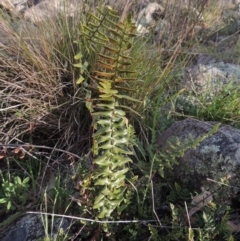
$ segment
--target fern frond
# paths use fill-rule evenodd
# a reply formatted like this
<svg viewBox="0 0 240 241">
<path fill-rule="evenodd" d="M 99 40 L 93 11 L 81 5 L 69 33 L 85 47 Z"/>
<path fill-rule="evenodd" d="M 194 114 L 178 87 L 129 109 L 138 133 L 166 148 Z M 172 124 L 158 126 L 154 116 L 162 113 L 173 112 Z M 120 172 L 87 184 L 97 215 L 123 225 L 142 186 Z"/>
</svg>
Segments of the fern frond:
<svg viewBox="0 0 240 241">
<path fill-rule="evenodd" d="M 193 148 L 194 149 L 205 139 L 216 132 L 217 131 L 220 124 L 216 124 L 209 132 L 195 139 L 190 135 L 189 136 L 189 137 L 184 140 L 180 142 L 179 138 L 175 138 L 172 140 L 167 142 L 167 145 L 161 149 L 162 150 L 158 153 L 158 157 L 156 159 L 158 163 L 160 175 L 164 177 L 164 167 L 172 168 L 173 165 L 178 164 L 178 162 L 177 158 L 182 157 L 183 157 L 186 150 Z"/>
<path fill-rule="evenodd" d="M 128 81 L 133 81 L 136 79 L 132 76 L 135 72 L 131 68 L 132 59 L 129 55 L 131 44 L 131 40 L 134 36 L 135 27 L 129 16 L 123 23 L 118 23 L 118 18 L 115 11 L 107 7 L 102 10 L 98 9 L 98 17 L 90 13 L 90 21 L 86 25 L 82 25 L 82 31 L 85 38 L 85 42 L 91 51 L 97 51 L 97 62 L 93 75 L 93 79 L 95 80 L 98 92 L 98 97 L 94 99 L 89 99 L 86 104 L 92 116 L 93 122 L 93 144 L 92 148 L 94 169 L 92 175 L 93 183 L 99 194 L 95 197 L 93 208 L 98 210 L 98 218 L 110 218 L 114 210 L 117 210 L 119 214 L 126 206 L 129 201 L 125 195 L 129 195 L 128 186 L 126 181 L 126 176 L 129 171 L 128 163 L 133 162 L 129 156 L 133 154 L 131 148 L 134 143 L 134 129 L 128 122 L 125 111 L 123 111 L 123 107 L 130 108 L 119 104 L 123 100 L 139 102 L 139 101 L 126 94 L 126 87 L 124 90 L 124 94 L 120 92 L 122 90 L 120 85 L 124 84 Z M 118 83 L 117 90 L 115 84 Z"/>
</svg>

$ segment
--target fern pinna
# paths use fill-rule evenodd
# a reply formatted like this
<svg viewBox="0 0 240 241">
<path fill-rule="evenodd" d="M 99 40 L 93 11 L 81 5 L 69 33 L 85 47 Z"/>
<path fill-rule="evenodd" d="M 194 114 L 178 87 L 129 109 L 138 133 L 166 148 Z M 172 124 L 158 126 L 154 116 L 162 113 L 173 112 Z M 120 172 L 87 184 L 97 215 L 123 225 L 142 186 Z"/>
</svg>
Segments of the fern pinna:
<svg viewBox="0 0 240 241">
<path fill-rule="evenodd" d="M 132 152 L 130 148 L 134 135 L 133 127 L 128 122 L 124 108 L 130 109 L 129 107 L 120 105 L 122 99 L 137 101 L 126 94 L 126 83 L 135 79 L 130 76 L 135 72 L 130 70 L 132 59 L 129 55 L 129 51 L 131 47 L 130 41 L 134 36 L 135 27 L 129 15 L 121 24 L 115 11 L 108 7 L 103 10 L 97 9 L 99 16 L 91 14 L 88 22 L 82 26 L 85 47 L 90 51 L 97 52 L 97 58 L 96 65 L 93 72 L 92 81 L 94 81 L 94 87 L 97 88 L 97 97 L 93 99 L 88 88 L 88 98 L 86 101 L 86 105 L 91 113 L 93 120 L 93 143 L 92 147 L 93 159 L 92 182 L 98 191 L 94 201 L 93 208 L 98 210 L 98 218 L 109 218 L 116 209 L 119 215 L 123 209 L 124 209 L 129 201 L 126 197 L 128 185 L 125 183 L 126 175 L 129 170 L 127 164 L 131 162 L 131 158 Z"/>
</svg>

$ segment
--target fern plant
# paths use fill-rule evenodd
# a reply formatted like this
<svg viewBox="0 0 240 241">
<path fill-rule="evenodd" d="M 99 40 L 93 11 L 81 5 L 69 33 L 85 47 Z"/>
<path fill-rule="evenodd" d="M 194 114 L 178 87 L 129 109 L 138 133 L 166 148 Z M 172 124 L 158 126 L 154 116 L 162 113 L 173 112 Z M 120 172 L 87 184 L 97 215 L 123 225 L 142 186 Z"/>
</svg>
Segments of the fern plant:
<svg viewBox="0 0 240 241">
<path fill-rule="evenodd" d="M 159 174 L 163 177 L 164 177 L 164 168 L 167 167 L 172 169 L 172 168 L 174 164 L 178 164 L 178 162 L 177 158 L 182 157 L 183 157 L 185 152 L 189 149 L 193 148 L 194 149 L 205 139 L 211 135 L 217 132 L 218 128 L 221 124 L 216 124 L 213 128 L 212 130 L 211 130 L 207 133 L 194 139 L 190 134 L 188 138 L 187 138 L 182 141 L 179 140 L 179 138 L 175 137 L 170 140 L 168 140 L 166 145 L 160 150 L 156 159 L 156 164 L 158 167 Z"/>
<path fill-rule="evenodd" d="M 92 83 L 84 83 L 87 88 L 86 101 L 86 105 L 91 114 L 93 122 L 92 125 L 93 129 L 92 142 L 92 167 L 91 180 L 98 194 L 95 198 L 93 208 L 98 210 L 98 218 L 109 218 L 113 211 L 117 209 L 119 215 L 129 202 L 126 194 L 128 186 L 125 181 L 129 168 L 127 164 L 131 162 L 129 155 L 132 155 L 131 146 L 134 140 L 134 129 L 129 123 L 124 110 L 130 107 L 120 105 L 122 99 L 137 101 L 126 94 L 126 83 L 135 79 L 129 75 L 135 73 L 130 68 L 132 59 L 129 55 L 129 51 L 131 47 L 130 41 L 134 36 L 135 27 L 129 15 L 122 23 L 118 22 L 118 17 L 115 11 L 108 7 L 101 10 L 97 8 L 98 16 L 90 14 L 89 20 L 85 25 L 81 25 L 84 39 L 84 45 L 90 53 L 96 53 L 97 57 L 96 65 L 92 66 L 94 70 L 91 79 Z M 81 74 L 79 84 L 85 79 Z M 82 68 L 81 63 L 78 67 Z"/>
</svg>

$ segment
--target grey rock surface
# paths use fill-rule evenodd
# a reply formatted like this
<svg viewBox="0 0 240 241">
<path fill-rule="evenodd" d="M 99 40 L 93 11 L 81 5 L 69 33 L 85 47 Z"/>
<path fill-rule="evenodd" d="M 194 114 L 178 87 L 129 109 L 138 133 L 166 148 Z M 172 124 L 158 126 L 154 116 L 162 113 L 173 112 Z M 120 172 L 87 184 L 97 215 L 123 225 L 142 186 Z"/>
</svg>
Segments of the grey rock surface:
<svg viewBox="0 0 240 241">
<path fill-rule="evenodd" d="M 5 8 L 13 11 L 14 10 L 18 12 L 23 12 L 27 9 L 39 3 L 44 0 L 0 0 L 0 5 L 1 5 Z"/>
<path fill-rule="evenodd" d="M 12 223 L 5 231 L 3 237 L 0 237 L 0 240 L 5 241 L 35 241 L 46 236 L 45 235 L 46 222 L 48 222 L 49 231 L 48 235 L 52 237 L 57 237 L 60 230 L 60 229 L 65 233 L 67 233 L 69 228 L 71 224 L 69 220 L 65 218 L 55 217 L 53 221 L 52 220 L 52 219 L 46 216 L 38 214 L 27 214 L 17 220 L 16 223 Z"/>
<path fill-rule="evenodd" d="M 183 157 L 178 159 L 179 165 L 174 167 L 176 174 L 176 176 L 180 179 L 184 181 L 186 170 L 193 173 L 189 177 L 194 185 L 199 188 L 202 182 L 206 177 L 213 178 L 219 169 L 218 175 L 228 175 L 232 176 L 232 183 L 234 183 L 239 176 L 240 156 L 240 130 L 227 125 L 220 125 L 218 131 L 214 134 L 208 137 L 195 149 L 191 149 L 186 151 Z M 181 143 L 191 135 L 194 139 L 205 134 L 211 130 L 216 123 L 217 122 L 207 122 L 191 119 L 187 119 L 185 120 L 176 122 L 169 128 L 161 133 L 158 137 L 158 141 L 157 143 L 160 149 L 165 146 L 168 140 L 175 137 L 178 137 Z"/>
<path fill-rule="evenodd" d="M 145 34 L 149 32 L 149 28 L 154 25 L 156 25 L 157 22 L 163 13 L 164 11 L 164 9 L 160 4 L 156 3 L 150 3 L 138 14 L 137 21 L 137 32 L 141 34 Z"/>
<path fill-rule="evenodd" d="M 70 226 L 70 222 L 69 219 L 64 218 L 56 217 L 54 220 L 53 230 L 54 234 L 57 234 L 61 228 L 64 232 L 65 234 Z"/>
<path fill-rule="evenodd" d="M 237 85 L 240 85 L 240 66 L 238 65 L 223 62 L 207 56 L 203 55 L 198 57 L 197 62 L 195 65 L 187 69 L 185 77 L 183 79 L 181 86 L 183 88 L 185 88 L 190 91 L 194 89 L 196 91 L 200 94 L 208 92 L 212 92 L 213 95 L 218 91 L 231 82 Z"/>
<path fill-rule="evenodd" d="M 26 241 L 28 236 L 28 231 L 26 227 L 18 227 L 16 228 L 11 230 L 2 240 L 3 241 Z"/>
<path fill-rule="evenodd" d="M 39 215 L 27 214 L 17 220 L 16 223 L 12 223 L 5 231 L 5 233 L 4 237 L 0 238 L 0 240 L 7 241 L 35 241 L 40 238 L 44 237 L 45 233 L 43 223 L 44 216 Z"/>
<path fill-rule="evenodd" d="M 240 4 L 240 0 L 232 0 L 233 4 Z"/>
</svg>

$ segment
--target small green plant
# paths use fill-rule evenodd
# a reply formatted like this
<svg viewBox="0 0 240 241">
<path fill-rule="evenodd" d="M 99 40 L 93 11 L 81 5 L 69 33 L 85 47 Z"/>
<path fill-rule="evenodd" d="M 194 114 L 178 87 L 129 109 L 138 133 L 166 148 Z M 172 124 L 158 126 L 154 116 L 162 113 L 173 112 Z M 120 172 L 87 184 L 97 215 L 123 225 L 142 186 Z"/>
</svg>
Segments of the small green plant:
<svg viewBox="0 0 240 241">
<path fill-rule="evenodd" d="M 69 240 L 67 236 L 64 232 L 62 228 L 58 231 L 60 232 L 56 235 L 54 236 L 56 237 L 46 237 L 38 239 L 37 241 L 64 241 Z"/>
<path fill-rule="evenodd" d="M 185 201 L 189 201 L 190 199 L 190 192 L 187 188 L 183 187 L 182 187 L 177 183 L 175 181 L 174 187 L 171 191 L 167 198 L 167 201 L 171 203 L 181 202 L 183 203 Z"/>
<path fill-rule="evenodd" d="M 214 126 L 212 130 L 211 130 L 207 133 L 194 139 L 190 134 L 188 138 L 187 138 L 181 141 L 177 137 L 169 138 L 166 145 L 159 151 L 159 155 L 156 159 L 156 164 L 160 175 L 164 177 L 164 168 L 168 168 L 172 169 L 172 168 L 174 164 L 178 164 L 178 162 L 177 158 L 179 157 L 183 157 L 186 150 L 193 148 L 194 149 L 205 139 L 216 132 L 217 132 L 218 128 L 221 124 L 219 123 Z"/>
<path fill-rule="evenodd" d="M 29 177 L 22 179 L 18 176 L 13 177 L 8 180 L 4 178 L 2 173 L 1 172 L 2 186 L 0 196 L 0 205 L 6 207 L 6 208 L 8 212 L 12 210 L 23 208 L 23 207 L 26 203 L 27 197 L 28 197 L 29 183 Z"/>
<path fill-rule="evenodd" d="M 232 81 L 228 85 L 224 85 L 219 82 L 218 87 L 214 87 L 210 86 L 202 93 L 198 93 L 192 94 L 188 93 L 188 96 L 180 96 L 177 102 L 179 107 L 178 109 L 182 111 L 186 115 L 192 115 L 199 119 L 203 119 L 209 121 L 219 121 L 222 123 L 230 124 L 236 127 L 240 127 L 240 121 L 239 117 L 240 109 L 240 94 L 239 96 L 240 89 L 234 85 Z"/>
</svg>

